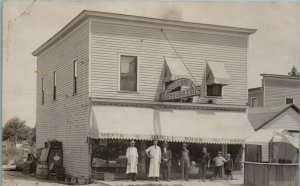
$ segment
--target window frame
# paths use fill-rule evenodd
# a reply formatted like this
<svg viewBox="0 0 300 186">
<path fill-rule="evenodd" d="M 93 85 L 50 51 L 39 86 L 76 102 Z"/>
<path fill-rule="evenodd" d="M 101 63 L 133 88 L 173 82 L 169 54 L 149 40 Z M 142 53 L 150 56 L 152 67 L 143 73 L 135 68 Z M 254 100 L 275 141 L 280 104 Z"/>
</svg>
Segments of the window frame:
<svg viewBox="0 0 300 186">
<path fill-rule="evenodd" d="M 73 95 L 76 95 L 78 92 L 78 63 L 77 59 L 74 59 L 72 62 L 72 67 L 73 65 L 72 70 L 72 74 L 73 90 Z"/>
<path fill-rule="evenodd" d="M 139 73 L 140 69 L 139 67 L 140 61 L 139 63 L 140 57 L 138 55 L 130 54 L 122 54 L 124 53 L 120 54 L 119 53 L 118 69 L 118 93 L 139 93 Z M 137 63 L 136 82 L 137 86 L 136 91 L 133 91 L 121 90 L 121 60 L 122 56 L 129 57 L 136 57 L 137 59 Z"/>
<path fill-rule="evenodd" d="M 249 106 L 254 107 L 253 104 L 253 99 L 256 99 L 257 101 L 257 106 L 255 107 L 258 107 L 258 97 L 251 97 L 251 105 Z"/>
<path fill-rule="evenodd" d="M 285 104 L 294 104 L 294 98 L 286 97 L 285 98 Z M 289 99 L 292 100 L 292 103 L 287 103 L 288 98 Z"/>
<path fill-rule="evenodd" d="M 45 104 L 45 79 L 43 76 L 41 79 L 41 104 Z"/>
<path fill-rule="evenodd" d="M 53 101 L 56 101 L 57 95 L 57 78 L 56 74 L 57 74 L 55 70 L 53 73 Z"/>
</svg>

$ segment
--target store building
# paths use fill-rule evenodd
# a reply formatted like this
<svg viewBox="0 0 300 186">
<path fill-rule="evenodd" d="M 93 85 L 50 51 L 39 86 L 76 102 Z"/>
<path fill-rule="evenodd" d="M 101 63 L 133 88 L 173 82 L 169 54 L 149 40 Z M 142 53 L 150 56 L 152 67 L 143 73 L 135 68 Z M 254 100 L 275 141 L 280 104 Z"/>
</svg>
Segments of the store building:
<svg viewBox="0 0 300 186">
<path fill-rule="evenodd" d="M 139 151 L 139 164 L 138 168 L 140 177 L 146 176 L 148 159 L 144 153 L 144 149 L 150 145 L 152 139 L 157 138 L 161 141 L 169 141 L 173 152 L 172 169 L 176 172 L 178 153 L 183 142 L 188 142 L 192 160 L 197 162 L 201 147 L 206 146 L 213 157 L 219 151 L 230 152 L 235 162 L 235 168 L 240 169 L 243 158 L 243 144 L 254 132 L 247 118 L 247 57 L 248 37 L 256 31 L 252 29 L 239 28 L 150 18 L 90 11 L 83 11 L 61 30 L 36 50 L 32 54 L 37 57 L 37 147 L 42 147 L 45 141 L 53 139 L 62 141 L 64 162 L 66 173 L 78 177 L 91 178 L 94 172 L 113 172 L 124 176 L 126 164 L 124 158 L 128 142 L 131 138 L 137 141 L 136 145 Z"/>
</svg>

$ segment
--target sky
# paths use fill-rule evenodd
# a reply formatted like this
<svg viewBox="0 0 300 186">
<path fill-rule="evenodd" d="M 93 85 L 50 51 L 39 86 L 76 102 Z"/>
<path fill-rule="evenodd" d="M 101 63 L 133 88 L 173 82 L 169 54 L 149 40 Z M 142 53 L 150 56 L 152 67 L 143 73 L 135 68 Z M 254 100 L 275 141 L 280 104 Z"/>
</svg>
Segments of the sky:
<svg viewBox="0 0 300 186">
<path fill-rule="evenodd" d="M 250 28 L 257 29 L 257 32 L 249 37 L 248 60 L 248 88 L 261 86 L 261 73 L 280 74 L 286 75 L 294 64 L 300 72 L 300 3 L 294 2 L 287 3 L 281 2 L 212 2 L 178 1 L 126 1 L 112 0 L 113 1 L 96 0 L 4 0 L 3 41 L 3 85 L 2 89 L 3 103 L 3 117 L 2 126 L 9 119 L 14 116 L 18 116 L 26 121 L 28 126 L 34 126 L 36 119 L 36 57 L 32 56 L 32 52 L 36 49 L 61 29 L 84 9 L 98 11 L 125 14 L 148 17 L 210 24 Z"/>
</svg>

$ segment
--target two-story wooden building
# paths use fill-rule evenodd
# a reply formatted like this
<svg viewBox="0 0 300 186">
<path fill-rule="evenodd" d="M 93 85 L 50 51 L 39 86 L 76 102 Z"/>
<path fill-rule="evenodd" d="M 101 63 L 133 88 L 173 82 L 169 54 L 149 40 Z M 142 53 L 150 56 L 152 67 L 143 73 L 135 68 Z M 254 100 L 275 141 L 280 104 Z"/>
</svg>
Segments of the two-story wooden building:
<svg viewBox="0 0 300 186">
<path fill-rule="evenodd" d="M 279 75 L 273 74 L 261 74 L 262 78 L 262 87 L 252 88 L 248 90 L 248 102 L 250 107 L 266 107 L 282 105 L 289 104 L 300 104 L 300 76 Z"/>
<path fill-rule="evenodd" d="M 213 157 L 219 149 L 233 154 L 237 168 L 243 157 L 242 143 L 254 132 L 247 118 L 247 57 L 248 37 L 256 31 L 249 29 L 158 19 L 90 11 L 83 11 L 61 30 L 36 50 L 32 54 L 37 57 L 37 147 L 42 147 L 47 140 L 54 139 L 62 141 L 63 149 L 64 165 L 67 173 L 77 177 L 91 178 L 95 166 L 103 171 L 114 172 L 123 172 L 123 160 L 127 144 L 130 139 L 136 140 L 139 153 L 139 174 L 144 175 L 147 171 L 147 159 L 144 153 L 144 149 L 151 144 L 152 139 L 157 138 L 161 141 L 169 141 L 171 149 L 174 153 L 174 162 L 177 162 L 177 154 L 183 141 L 189 143 L 192 160 L 197 161 L 198 154 L 203 146 L 207 147 Z"/>
</svg>

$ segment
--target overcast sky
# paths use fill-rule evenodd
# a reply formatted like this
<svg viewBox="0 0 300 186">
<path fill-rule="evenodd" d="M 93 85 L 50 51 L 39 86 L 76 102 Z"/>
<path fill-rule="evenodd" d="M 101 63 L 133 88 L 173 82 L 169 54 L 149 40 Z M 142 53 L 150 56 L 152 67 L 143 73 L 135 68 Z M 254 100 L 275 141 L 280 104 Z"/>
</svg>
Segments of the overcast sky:
<svg viewBox="0 0 300 186">
<path fill-rule="evenodd" d="M 3 46 L 4 50 L 3 67 L 3 122 L 14 116 L 18 116 L 26 120 L 29 126 L 35 126 L 36 82 L 36 59 L 31 53 L 56 33 L 84 9 L 157 18 L 164 18 L 185 21 L 239 27 L 253 28 L 258 30 L 255 34 L 250 36 L 249 40 L 248 61 L 248 88 L 261 86 L 261 78 L 259 74 L 263 73 L 282 74 L 287 74 L 294 64 L 300 71 L 300 3 L 279 3 L 271 2 L 267 3 L 241 2 L 237 3 L 221 2 L 175 2 L 147 1 L 149 2 L 119 1 L 73 0 L 10 0 L 4 2 L 4 41 Z"/>
</svg>

